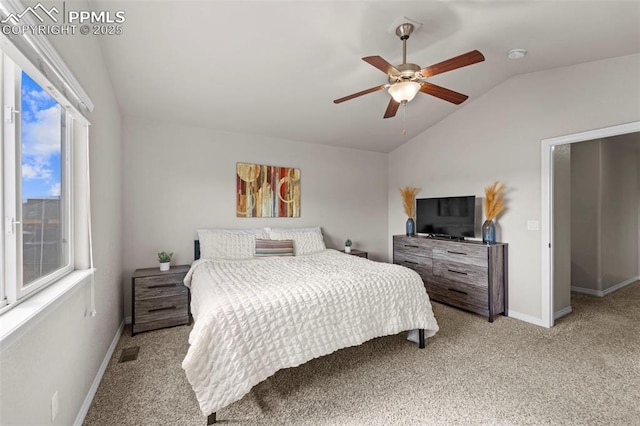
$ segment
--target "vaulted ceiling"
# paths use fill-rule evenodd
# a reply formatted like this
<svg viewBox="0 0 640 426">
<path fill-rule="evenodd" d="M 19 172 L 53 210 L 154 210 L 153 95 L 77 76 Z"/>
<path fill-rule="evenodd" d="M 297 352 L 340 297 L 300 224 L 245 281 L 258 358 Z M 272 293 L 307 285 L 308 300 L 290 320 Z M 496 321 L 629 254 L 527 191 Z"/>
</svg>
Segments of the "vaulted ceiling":
<svg viewBox="0 0 640 426">
<path fill-rule="evenodd" d="M 122 35 L 99 37 L 119 103 L 124 114 L 242 133 L 383 152 L 389 152 L 510 77 L 521 74 L 640 52 L 640 1 L 386 1 L 282 1 L 91 1 L 92 6 L 104 10 L 123 10 L 126 14 Z M 424 67 L 475 49 L 483 52 L 486 61 L 432 77 L 431 82 L 470 96 L 467 101 L 458 106 L 420 92 L 405 108 L 407 135 L 402 136 L 403 110 L 395 118 L 382 119 L 390 97 L 384 90 L 336 105 L 334 99 L 387 82 L 385 75 L 360 58 L 377 54 L 395 65 L 402 63 L 402 44 L 394 34 L 392 24 L 404 16 L 423 24 L 408 40 L 407 61 Z M 508 50 L 523 47 L 529 53 L 521 60 L 507 59 Z"/>
</svg>

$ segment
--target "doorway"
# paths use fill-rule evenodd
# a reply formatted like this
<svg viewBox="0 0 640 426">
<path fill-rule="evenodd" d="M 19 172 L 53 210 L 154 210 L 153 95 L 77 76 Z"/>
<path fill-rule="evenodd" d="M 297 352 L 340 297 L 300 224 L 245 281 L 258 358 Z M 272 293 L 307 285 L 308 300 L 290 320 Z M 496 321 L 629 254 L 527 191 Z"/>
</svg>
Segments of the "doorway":
<svg viewBox="0 0 640 426">
<path fill-rule="evenodd" d="M 541 185 L 542 202 L 541 225 L 542 281 L 542 316 L 543 326 L 552 327 L 554 323 L 554 247 L 554 214 L 554 172 L 553 155 L 558 146 L 638 132 L 640 132 L 640 121 L 579 133 L 542 140 Z"/>
</svg>

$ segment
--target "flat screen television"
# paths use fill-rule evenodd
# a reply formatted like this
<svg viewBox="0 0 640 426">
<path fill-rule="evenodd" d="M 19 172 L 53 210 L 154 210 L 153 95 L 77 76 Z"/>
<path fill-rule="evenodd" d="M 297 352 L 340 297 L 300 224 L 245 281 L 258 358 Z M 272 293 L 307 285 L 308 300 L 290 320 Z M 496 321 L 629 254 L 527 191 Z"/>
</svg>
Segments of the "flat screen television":
<svg viewBox="0 0 640 426">
<path fill-rule="evenodd" d="M 475 196 L 460 196 L 458 197 L 424 198 L 416 200 L 416 232 L 422 234 L 431 234 L 438 236 L 456 238 L 475 237 Z"/>
</svg>

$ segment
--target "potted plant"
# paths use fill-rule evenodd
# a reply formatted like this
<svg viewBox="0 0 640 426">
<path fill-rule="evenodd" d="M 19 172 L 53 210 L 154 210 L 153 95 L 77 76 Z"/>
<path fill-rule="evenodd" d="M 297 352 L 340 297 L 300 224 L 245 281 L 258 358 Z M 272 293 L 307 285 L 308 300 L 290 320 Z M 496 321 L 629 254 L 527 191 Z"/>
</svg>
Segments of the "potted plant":
<svg viewBox="0 0 640 426">
<path fill-rule="evenodd" d="M 345 253 L 350 253 L 351 251 L 352 241 L 349 239 L 348 238 L 345 242 Z"/>
<path fill-rule="evenodd" d="M 169 253 L 168 253 L 164 251 L 158 253 L 158 258 L 160 265 L 160 271 L 168 271 L 170 268 L 170 262 L 173 255 L 173 252 Z"/>
</svg>

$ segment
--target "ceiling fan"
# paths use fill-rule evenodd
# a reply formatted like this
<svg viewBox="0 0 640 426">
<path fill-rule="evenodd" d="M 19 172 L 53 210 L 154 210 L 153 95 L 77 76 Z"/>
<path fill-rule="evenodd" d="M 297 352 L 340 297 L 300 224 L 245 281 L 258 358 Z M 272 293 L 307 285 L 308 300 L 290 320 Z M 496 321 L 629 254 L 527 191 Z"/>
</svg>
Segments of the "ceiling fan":
<svg viewBox="0 0 640 426">
<path fill-rule="evenodd" d="M 391 98 L 383 118 L 394 117 L 400 104 L 406 104 L 414 98 L 418 91 L 431 95 L 455 104 L 460 104 L 466 100 L 468 96 L 434 84 L 427 81 L 428 77 L 484 61 L 484 56 L 477 49 L 436 64 L 423 68 L 415 64 L 406 62 L 406 42 L 414 29 L 414 25 L 410 23 L 403 23 L 397 27 L 395 33 L 403 41 L 403 63 L 395 67 L 380 56 L 372 56 L 361 58 L 366 62 L 388 75 L 388 83 L 374 87 L 332 101 L 336 104 L 387 88 Z"/>
</svg>

